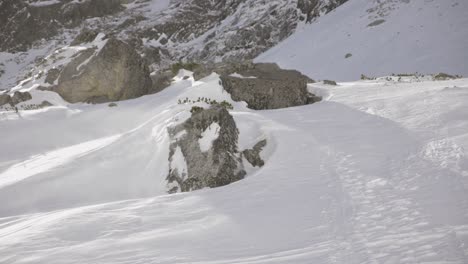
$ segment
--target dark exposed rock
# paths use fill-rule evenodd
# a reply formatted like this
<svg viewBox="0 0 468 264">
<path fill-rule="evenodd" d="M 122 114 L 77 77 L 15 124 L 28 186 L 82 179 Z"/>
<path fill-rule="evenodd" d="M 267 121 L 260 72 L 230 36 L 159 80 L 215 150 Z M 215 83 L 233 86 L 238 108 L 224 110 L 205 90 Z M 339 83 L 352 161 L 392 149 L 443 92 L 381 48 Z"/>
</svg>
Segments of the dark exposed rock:
<svg viewBox="0 0 468 264">
<path fill-rule="evenodd" d="M 94 49 L 89 49 L 83 52 L 64 68 L 59 77 L 58 84 L 53 90 L 57 92 L 66 100 L 72 103 L 81 102 L 101 103 L 111 101 L 118 101 L 138 97 L 149 93 L 152 89 L 152 83 L 146 63 L 136 52 L 132 47 L 124 42 L 111 37 L 97 55 Z M 87 60 L 90 61 L 81 67 L 77 67 Z"/>
<path fill-rule="evenodd" d="M 75 36 L 75 38 L 70 45 L 74 46 L 77 45 L 84 43 L 87 43 L 91 42 L 95 39 L 99 32 L 95 30 L 85 29 L 84 28 L 76 38 Z"/>
<path fill-rule="evenodd" d="M 76 1 L 66 0 L 46 5 L 32 5 L 23 0 L 8 0 L 6 1 L 0 1 L 0 51 L 26 51 L 36 41 L 43 39 L 48 39 L 56 35 L 65 28 L 70 28 L 78 26 L 81 22 L 88 18 L 100 17 L 122 11 L 124 9 L 119 0 L 100 0 Z"/>
<path fill-rule="evenodd" d="M 319 96 L 309 93 L 309 95 L 307 99 L 307 104 L 311 104 L 316 103 L 322 101 L 323 98 Z"/>
<path fill-rule="evenodd" d="M 245 158 L 252 166 L 257 167 L 263 167 L 265 163 L 261 157 L 260 158 L 260 154 L 264 147 L 266 146 L 267 142 L 266 140 L 262 140 L 259 142 L 251 149 L 244 150 L 242 153 Z"/>
<path fill-rule="evenodd" d="M 385 22 L 385 20 L 383 19 L 379 19 L 377 20 L 376 20 L 367 25 L 367 27 L 372 27 L 377 26 Z"/>
<path fill-rule="evenodd" d="M 11 100 L 10 104 L 15 105 L 22 102 L 27 101 L 32 99 L 32 97 L 30 93 L 28 92 L 23 92 L 18 91 L 14 92 L 13 96 L 11 96 Z"/>
<path fill-rule="evenodd" d="M 454 76 L 449 74 L 443 73 L 439 73 L 437 74 L 432 78 L 435 80 L 441 81 L 442 80 L 451 80 L 459 78 L 458 76 Z"/>
<path fill-rule="evenodd" d="M 327 85 L 332 85 L 336 86 L 337 84 L 335 81 L 331 80 L 323 80 L 323 83 Z"/>
<path fill-rule="evenodd" d="M 172 6 L 158 19 L 165 22 L 147 26 L 134 26 L 134 30 L 139 37 L 155 41 L 159 40 L 159 44 L 165 47 L 167 43 L 172 43 L 168 49 L 169 54 L 165 59 L 173 61 L 184 59 L 197 62 L 232 61 L 236 62 L 254 58 L 265 51 L 291 35 L 295 30 L 301 17 L 307 16 L 309 20 L 332 10 L 347 0 L 300 0 L 297 4 L 292 1 L 275 0 L 259 3 L 255 0 L 220 0 L 216 1 L 202 0 L 193 0 L 189 1 L 180 1 Z M 201 47 L 194 48 L 186 43 L 200 37 Z M 257 5 L 262 5 L 266 8 L 256 8 Z M 250 10 L 256 10 L 255 15 Z"/>
<path fill-rule="evenodd" d="M 60 74 L 60 70 L 56 68 L 55 68 L 48 70 L 45 80 L 45 82 L 52 85 L 58 78 Z"/>
<path fill-rule="evenodd" d="M 304 15 L 306 16 L 305 18 L 306 22 L 310 22 L 317 17 L 323 12 L 324 13 L 328 13 L 333 10 L 337 7 L 344 3 L 348 1 L 349 0 L 333 0 L 325 2 L 324 1 L 316 0 L 298 0 L 297 6 L 299 10 L 301 10 Z"/>
<path fill-rule="evenodd" d="M 5 104 L 10 104 L 11 100 L 11 99 L 10 95 L 9 95 L 5 93 L 1 94 L 0 95 L 0 106 L 7 105 Z"/>
<path fill-rule="evenodd" d="M 257 110 L 268 109 L 274 109 L 305 105 L 313 101 L 310 99 L 314 96 L 307 91 L 307 83 L 312 81 L 311 79 L 297 71 L 293 70 L 284 70 L 279 68 L 276 64 L 264 63 L 260 63 L 236 72 L 246 77 L 240 77 L 229 75 L 222 75 L 221 78 L 224 89 L 230 93 L 233 100 L 238 101 L 243 101 L 247 102 L 249 108 Z"/>
<path fill-rule="evenodd" d="M 42 104 L 39 104 L 39 108 L 50 107 L 48 106 L 53 106 L 53 104 L 45 100 L 40 103 Z"/>
<path fill-rule="evenodd" d="M 242 162 L 237 148 L 238 136 L 239 133 L 234 120 L 227 110 L 221 107 L 212 107 L 209 109 L 199 109 L 199 111 L 193 111 L 191 117 L 186 121 L 179 125 L 169 129 L 169 133 L 174 141 L 170 147 L 170 156 L 171 168 L 167 178 L 170 188 L 169 192 L 184 192 L 196 190 L 208 187 L 212 188 L 226 185 L 244 178 L 245 172 L 242 168 Z M 213 140 L 211 148 L 207 150 L 202 150 L 199 140 L 207 129 L 218 129 L 216 139 Z M 177 150 L 181 152 L 185 160 L 187 167 L 187 171 L 178 171 L 178 168 L 172 168 L 175 162 Z M 178 136 L 181 132 L 183 136 Z M 215 123 L 217 126 L 213 127 Z"/>
</svg>

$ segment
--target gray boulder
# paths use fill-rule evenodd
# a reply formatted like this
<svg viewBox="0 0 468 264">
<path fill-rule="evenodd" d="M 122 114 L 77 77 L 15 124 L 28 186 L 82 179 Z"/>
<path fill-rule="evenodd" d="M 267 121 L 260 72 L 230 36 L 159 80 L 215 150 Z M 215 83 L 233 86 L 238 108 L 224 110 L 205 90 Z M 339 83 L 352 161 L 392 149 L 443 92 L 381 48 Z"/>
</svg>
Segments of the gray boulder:
<svg viewBox="0 0 468 264">
<path fill-rule="evenodd" d="M 148 67 L 145 62 L 131 46 L 124 42 L 114 38 L 110 38 L 99 53 L 95 54 L 95 49 L 89 49 L 84 51 L 68 64 L 62 71 L 58 80 L 58 85 L 51 89 L 58 93 L 67 101 L 72 103 L 81 102 L 99 103 L 123 100 L 134 98 L 147 94 L 152 90 L 152 84 Z M 81 65 L 87 61 L 86 65 Z"/>
<path fill-rule="evenodd" d="M 314 81 L 306 76 L 295 70 L 284 70 L 279 68 L 278 65 L 269 63 L 261 63 L 259 64 L 254 64 L 250 67 L 236 71 L 243 77 L 223 74 L 221 78 L 224 89 L 231 94 L 232 99 L 236 101 L 243 101 L 247 102 L 249 108 L 257 110 L 268 109 L 276 109 L 309 104 L 317 101 L 317 97 L 307 91 L 307 83 Z"/>
<path fill-rule="evenodd" d="M 207 187 L 212 188 L 226 185 L 239 180 L 243 179 L 246 173 L 243 169 L 242 161 L 237 146 L 239 133 L 233 118 L 224 107 L 215 106 L 208 109 L 194 107 L 191 117 L 183 123 L 169 129 L 169 133 L 173 141 L 170 147 L 170 154 L 169 161 L 171 165 L 167 179 L 170 193 L 191 191 L 201 189 Z M 203 149 L 199 140 L 203 140 L 204 132 L 210 129 L 217 129 L 216 136 L 212 142 L 210 149 Z M 180 163 L 180 158 L 176 155 L 181 152 L 186 163 L 187 171 L 182 171 L 174 165 Z"/>
<path fill-rule="evenodd" d="M 28 92 L 21 92 L 17 91 L 15 92 L 14 93 L 12 97 L 11 95 L 11 100 L 10 104 L 15 105 L 25 101 L 31 100 L 32 98 L 31 94 Z"/>
<path fill-rule="evenodd" d="M 323 82 L 325 85 L 329 85 L 336 86 L 337 85 L 336 81 L 330 80 L 323 80 Z"/>
<path fill-rule="evenodd" d="M 266 146 L 267 142 L 266 140 L 261 140 L 251 149 L 247 149 L 242 152 L 243 157 L 253 166 L 256 167 L 263 167 L 265 163 L 263 159 L 261 158 L 260 154 L 264 147 Z"/>
<path fill-rule="evenodd" d="M 0 106 L 1 106 L 5 105 L 10 104 L 11 100 L 11 99 L 10 95 L 9 95 L 5 93 L 1 94 L 0 95 Z"/>
<path fill-rule="evenodd" d="M 45 100 L 41 102 L 42 103 L 38 105 L 39 108 L 43 108 L 51 106 L 53 106 L 53 104 Z"/>
</svg>

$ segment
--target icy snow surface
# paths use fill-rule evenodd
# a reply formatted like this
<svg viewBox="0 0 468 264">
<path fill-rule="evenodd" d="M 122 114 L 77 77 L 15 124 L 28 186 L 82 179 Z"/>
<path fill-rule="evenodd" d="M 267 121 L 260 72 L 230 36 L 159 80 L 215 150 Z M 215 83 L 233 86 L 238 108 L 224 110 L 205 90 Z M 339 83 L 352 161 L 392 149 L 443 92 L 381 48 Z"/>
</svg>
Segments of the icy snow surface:
<svg viewBox="0 0 468 264">
<path fill-rule="evenodd" d="M 438 82 L 413 80 L 401 82 L 384 80 L 339 83 L 337 87 L 318 84 L 309 85 L 310 90 L 322 94 L 326 100 L 312 105 L 275 110 L 255 111 L 247 109 L 244 103 L 234 103 L 219 85 L 219 77 L 214 74 L 199 81 L 181 79 L 160 93 L 122 102 L 111 108 L 106 105 L 65 104 L 29 114 L 25 111 L 0 113 L 0 202 L 0 263 L 185 263 L 212 264 L 225 263 L 468 263 L 468 79 Z M 267 161 L 264 167 L 249 174 L 246 179 L 221 188 L 171 195 L 164 194 L 169 166 L 169 137 L 166 128 L 184 121 L 193 103 L 179 104 L 178 99 L 195 99 L 201 96 L 219 101 L 227 100 L 234 105 L 233 115 L 240 131 L 240 150 L 251 147 L 260 139 L 267 139 L 268 144 L 261 156 Z"/>
</svg>

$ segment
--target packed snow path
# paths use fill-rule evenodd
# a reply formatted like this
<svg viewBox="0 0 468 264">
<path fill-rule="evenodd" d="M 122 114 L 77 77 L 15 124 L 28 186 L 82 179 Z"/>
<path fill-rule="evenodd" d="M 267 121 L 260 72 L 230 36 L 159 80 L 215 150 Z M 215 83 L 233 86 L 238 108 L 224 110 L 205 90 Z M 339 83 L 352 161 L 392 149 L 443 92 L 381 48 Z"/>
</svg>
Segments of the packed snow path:
<svg viewBox="0 0 468 264">
<path fill-rule="evenodd" d="M 220 188 L 173 195 L 163 195 L 162 188 L 167 167 L 167 136 L 164 127 L 184 118 L 183 110 L 189 110 L 190 106 L 176 104 L 179 98 L 206 96 L 218 100 L 229 100 L 229 96 L 219 88 L 217 76 L 211 76 L 192 86 L 188 81 L 181 81 L 159 94 L 119 103 L 117 107 L 78 105 L 55 108 L 17 118 L 12 113 L 0 122 L 1 138 L 0 181 L 6 175 L 7 184 L 0 185 L 0 257 L 0 263 L 305 263 L 468 263 L 468 128 L 468 79 L 440 82 L 424 81 L 408 78 L 400 82 L 384 80 L 342 83 L 335 87 L 318 84 L 310 84 L 310 89 L 323 95 L 326 100 L 313 105 L 268 111 L 253 111 L 245 108 L 245 104 L 235 103 L 232 113 L 239 127 L 242 147 L 250 147 L 263 137 L 268 141 L 267 149 L 262 154 L 267 163 L 261 170 L 252 170 L 245 180 Z M 38 174 L 30 173 L 12 180 L 11 171 L 40 153 L 49 154 L 88 142 L 99 143 L 67 160 L 44 166 Z M 48 137 L 46 132 L 63 136 Z"/>
</svg>

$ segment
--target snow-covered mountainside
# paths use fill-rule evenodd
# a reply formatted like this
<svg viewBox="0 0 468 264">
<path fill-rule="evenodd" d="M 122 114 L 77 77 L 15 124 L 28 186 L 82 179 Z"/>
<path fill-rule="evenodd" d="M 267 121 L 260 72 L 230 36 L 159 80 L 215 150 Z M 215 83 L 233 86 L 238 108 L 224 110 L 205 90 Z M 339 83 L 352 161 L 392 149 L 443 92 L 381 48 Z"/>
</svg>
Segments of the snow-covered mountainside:
<svg viewBox="0 0 468 264">
<path fill-rule="evenodd" d="M 44 59 L 70 46 L 75 46 L 74 39 L 82 32 L 86 30 L 107 35 L 127 42 L 143 56 L 153 72 L 165 69 L 175 62 L 182 61 L 193 61 L 199 63 L 211 61 L 233 60 L 237 61 L 254 58 L 293 33 L 299 24 L 303 24 L 329 12 L 347 0 L 223 0 L 217 1 L 205 0 L 63 0 L 0 0 L 0 90 L 8 90 L 21 81 L 32 76 L 34 69 L 40 66 Z"/>
<path fill-rule="evenodd" d="M 434 73 L 443 72 L 468 76 L 468 2 L 461 0 L 448 0 L 444 1 L 430 0 L 354 0 L 349 1 L 332 12 L 320 18 L 314 23 L 306 25 L 280 44 L 258 57 L 257 61 L 273 61 L 279 63 L 281 67 L 297 69 L 316 79 L 354 80 L 359 79 L 361 74 L 369 76 L 381 76 L 402 73 Z"/>
<path fill-rule="evenodd" d="M 337 86 L 310 84 L 309 89 L 325 98 L 321 103 L 284 109 L 258 111 L 247 109 L 245 103 L 232 101 L 219 84 L 219 76 L 214 74 L 199 81 L 183 77 L 189 74 L 182 72 L 172 86 L 157 94 L 120 102 L 116 106 L 56 103 L 55 107 L 38 110 L 2 113 L 0 124 L 0 201 L 0 263 L 424 263 L 467 263 L 468 257 L 468 107 L 468 79 L 437 81 L 422 77 L 380 78 L 376 80 L 342 83 Z M 263 138 L 268 142 L 261 155 L 266 164 L 261 168 L 244 167 L 248 173 L 245 179 L 223 187 L 167 196 L 165 189 L 170 143 L 167 128 L 183 122 L 192 106 L 205 106 L 204 102 L 178 101 L 200 97 L 232 103 L 231 113 L 239 130 L 239 149 L 247 149 Z M 50 102 L 53 92 L 38 92 Z M 179 168 L 185 167 L 183 157 L 177 161 Z"/>
<path fill-rule="evenodd" d="M 468 264 L 468 79 L 458 75 L 468 75 L 467 61 L 468 35 L 468 3 L 463 0 L 51 0 L 0 0 L 0 263 L 77 263 L 257 264 L 264 263 L 300 264 L 309 263 L 439 263 Z"/>
</svg>

